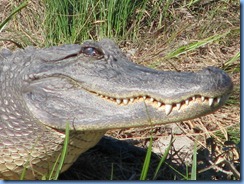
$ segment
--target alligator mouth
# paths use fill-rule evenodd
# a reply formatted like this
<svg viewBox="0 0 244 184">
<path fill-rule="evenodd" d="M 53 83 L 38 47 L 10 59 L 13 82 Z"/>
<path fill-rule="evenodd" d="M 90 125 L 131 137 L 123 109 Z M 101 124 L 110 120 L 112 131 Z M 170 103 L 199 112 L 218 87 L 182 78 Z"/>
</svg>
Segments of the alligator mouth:
<svg viewBox="0 0 244 184">
<path fill-rule="evenodd" d="M 128 97 L 124 97 L 120 98 L 106 95 L 100 93 L 86 88 L 83 86 L 79 85 L 79 82 L 71 78 L 64 75 L 62 75 L 62 78 L 67 79 L 70 83 L 71 84 L 77 88 L 80 89 L 80 88 L 97 96 L 107 101 L 115 104 L 119 106 L 125 106 L 134 104 L 139 102 L 143 102 L 146 104 L 144 105 L 149 105 L 160 111 L 165 111 L 165 114 L 169 116 L 172 111 L 177 111 L 179 112 L 188 108 L 192 105 L 196 104 L 200 106 L 207 105 L 211 108 L 214 107 L 219 107 L 224 104 L 224 102 L 228 99 L 229 95 L 230 94 L 225 94 L 220 96 L 214 97 L 210 97 L 199 95 L 193 95 L 183 100 L 178 100 L 180 101 L 175 100 L 176 102 L 169 103 L 169 102 L 165 103 L 163 100 L 159 100 L 149 95 L 141 95 Z M 61 75 L 52 75 L 52 77 L 60 76 Z M 46 78 L 47 76 L 43 77 Z"/>
<path fill-rule="evenodd" d="M 227 99 L 229 95 L 225 95 L 217 97 L 211 98 L 213 97 L 206 97 L 199 95 L 195 95 L 179 102 L 175 103 L 167 104 L 162 101 L 157 100 L 154 98 L 147 95 L 143 96 L 130 97 L 126 98 L 117 98 L 108 96 L 94 92 L 92 92 L 101 98 L 116 104 L 120 106 L 125 106 L 139 102 L 143 102 L 147 105 L 150 105 L 159 110 L 165 111 L 166 115 L 169 115 L 172 111 L 176 110 L 179 112 L 183 109 L 184 109 L 190 106 L 191 104 L 196 103 L 200 105 L 206 104 L 210 107 L 216 106 L 220 106 L 222 104 L 222 100 L 223 100 Z"/>
</svg>

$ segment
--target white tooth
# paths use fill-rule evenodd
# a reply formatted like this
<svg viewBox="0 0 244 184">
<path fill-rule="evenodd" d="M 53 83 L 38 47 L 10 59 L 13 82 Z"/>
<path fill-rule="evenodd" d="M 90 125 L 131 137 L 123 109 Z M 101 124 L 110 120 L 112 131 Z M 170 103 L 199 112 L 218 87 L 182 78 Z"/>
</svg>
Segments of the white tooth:
<svg viewBox="0 0 244 184">
<path fill-rule="evenodd" d="M 123 99 L 123 104 L 127 105 L 129 101 L 128 99 Z"/>
<path fill-rule="evenodd" d="M 162 104 L 163 103 L 159 102 L 157 103 L 158 107 L 161 107 Z"/>
<path fill-rule="evenodd" d="M 108 99 L 108 96 L 105 96 L 105 99 Z"/>
<path fill-rule="evenodd" d="M 194 97 L 193 95 L 192 100 L 194 100 L 195 102 L 196 98 L 195 95 Z"/>
<path fill-rule="evenodd" d="M 105 60 L 108 60 L 109 56 L 108 58 L 108 55 L 105 54 L 104 56 Z"/>
<path fill-rule="evenodd" d="M 209 98 L 209 106 L 211 106 L 213 104 L 214 98 Z"/>
<path fill-rule="evenodd" d="M 114 101 L 114 98 L 110 97 L 109 99 L 113 101 Z"/>
<path fill-rule="evenodd" d="M 166 104 L 165 107 L 165 111 L 166 115 L 169 115 L 172 109 L 172 105 L 170 104 Z"/>
<path fill-rule="evenodd" d="M 218 97 L 217 99 L 217 103 L 219 103 L 221 99 L 221 97 Z"/>
<path fill-rule="evenodd" d="M 143 96 L 144 101 L 146 98 L 146 96 Z"/>
<path fill-rule="evenodd" d="M 181 107 L 181 103 L 177 103 L 176 105 L 177 107 L 178 112 L 179 111 Z"/>
<path fill-rule="evenodd" d="M 187 100 L 189 99 L 185 100 L 186 105 L 189 105 L 189 100 Z"/>
<path fill-rule="evenodd" d="M 103 95 L 99 95 L 103 98 L 105 96 Z"/>
<path fill-rule="evenodd" d="M 121 104 L 121 99 L 116 99 L 116 101 L 118 105 Z"/>
<path fill-rule="evenodd" d="M 150 98 L 150 101 L 153 102 L 154 100 L 154 98 Z"/>
<path fill-rule="evenodd" d="M 203 95 L 201 98 L 202 102 L 204 102 L 205 98 Z"/>
<path fill-rule="evenodd" d="M 130 102 L 134 102 L 134 98 L 130 98 Z"/>
</svg>

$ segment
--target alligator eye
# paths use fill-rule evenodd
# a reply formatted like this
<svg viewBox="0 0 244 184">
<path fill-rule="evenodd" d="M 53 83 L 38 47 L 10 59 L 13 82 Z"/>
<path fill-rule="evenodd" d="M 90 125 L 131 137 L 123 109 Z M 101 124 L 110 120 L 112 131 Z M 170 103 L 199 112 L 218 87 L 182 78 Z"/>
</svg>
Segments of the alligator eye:
<svg viewBox="0 0 244 184">
<path fill-rule="evenodd" d="M 93 47 L 85 47 L 82 49 L 82 53 L 87 54 L 85 55 L 98 57 L 104 56 L 103 55 L 102 51 L 99 50 Z"/>
</svg>

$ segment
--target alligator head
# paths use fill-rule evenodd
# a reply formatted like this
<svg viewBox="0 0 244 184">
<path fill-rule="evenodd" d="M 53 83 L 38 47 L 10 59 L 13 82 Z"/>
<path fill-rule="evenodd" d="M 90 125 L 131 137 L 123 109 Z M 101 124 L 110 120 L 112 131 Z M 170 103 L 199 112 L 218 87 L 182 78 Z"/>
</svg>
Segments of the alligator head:
<svg viewBox="0 0 244 184">
<path fill-rule="evenodd" d="M 40 50 L 35 55 L 35 63 L 23 74 L 26 82 L 21 89 L 28 107 L 34 115 L 44 123 L 49 126 L 60 129 L 65 127 L 65 122 L 72 122 L 72 127 L 77 130 L 92 130 L 143 126 L 153 124 L 162 124 L 180 121 L 194 118 L 214 111 L 221 107 L 229 96 L 233 86 L 230 77 L 221 70 L 213 67 L 209 67 L 195 73 L 191 72 L 182 72 L 160 71 L 144 67 L 131 62 L 112 41 L 107 39 L 99 42 L 87 41 L 81 45 L 69 45 Z"/>
<path fill-rule="evenodd" d="M 50 165 L 55 163 L 61 151 L 65 135 L 64 131 L 66 124 L 70 123 L 71 134 L 68 153 L 64 165 L 63 171 L 69 167 L 77 158 L 80 154 L 96 144 L 103 135 L 106 130 L 114 128 L 125 128 L 170 123 L 195 118 L 217 110 L 225 103 L 233 87 L 230 77 L 220 69 L 209 67 L 197 72 L 182 72 L 160 71 L 144 67 L 131 62 L 111 40 L 106 39 L 99 42 L 87 41 L 80 45 L 67 45 L 42 49 L 37 49 L 30 47 L 13 53 L 5 50 L 0 53 L 0 131 L 0 178 L 11 179 L 18 179 L 24 170 L 28 168 L 26 172 L 26 179 L 42 178 L 39 173 L 46 173 L 51 170 Z"/>
</svg>

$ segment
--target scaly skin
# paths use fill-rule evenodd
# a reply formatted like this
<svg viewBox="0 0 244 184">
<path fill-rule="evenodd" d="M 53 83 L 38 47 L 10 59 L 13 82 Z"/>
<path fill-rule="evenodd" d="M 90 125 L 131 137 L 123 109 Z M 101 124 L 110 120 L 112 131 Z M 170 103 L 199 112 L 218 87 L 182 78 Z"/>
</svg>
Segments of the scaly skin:
<svg viewBox="0 0 244 184">
<path fill-rule="evenodd" d="M 0 102 L 0 178 L 7 179 L 19 179 L 22 172 L 26 167 L 25 179 L 39 179 L 44 175 L 49 174 L 61 151 L 65 136 L 64 131 L 66 124 L 70 124 L 70 138 L 67 156 L 62 171 L 66 170 L 77 158 L 80 154 L 96 144 L 108 129 L 135 127 L 170 123 L 190 119 L 214 112 L 224 104 L 233 88 L 232 82 L 229 76 L 221 70 L 213 67 L 209 67 L 198 72 L 180 72 L 160 71 L 144 67 L 131 62 L 111 40 L 106 39 L 99 42 L 87 41 L 80 45 L 67 45 L 42 49 L 37 49 L 30 47 L 13 53 L 7 50 L 0 51 L 0 79 L 1 83 Z"/>
</svg>

